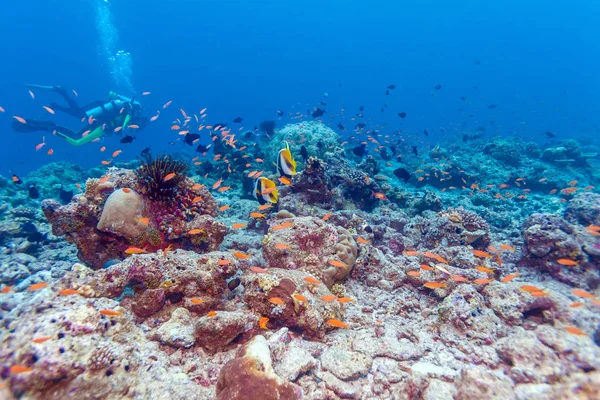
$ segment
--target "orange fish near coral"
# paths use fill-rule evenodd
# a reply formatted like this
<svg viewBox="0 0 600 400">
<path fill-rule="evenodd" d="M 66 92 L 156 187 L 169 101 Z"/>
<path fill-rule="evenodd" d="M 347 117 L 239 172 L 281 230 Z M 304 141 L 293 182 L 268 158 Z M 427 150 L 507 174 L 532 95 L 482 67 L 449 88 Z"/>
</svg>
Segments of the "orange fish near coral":
<svg viewBox="0 0 600 400">
<path fill-rule="evenodd" d="M 511 281 L 520 275 L 519 273 L 512 273 L 514 274 L 510 274 L 501 279 L 502 284 L 503 283 L 506 283 Z"/>
<path fill-rule="evenodd" d="M 575 261 L 570 259 L 566 259 L 562 258 L 564 259 L 559 259 L 558 258 L 557 263 L 564 266 L 576 266 L 579 264 Z"/>
<path fill-rule="evenodd" d="M 217 312 L 215 311 L 209 311 L 206 316 L 209 317 L 213 317 L 217 315 Z"/>
<path fill-rule="evenodd" d="M 236 252 L 232 254 L 237 258 L 242 259 L 247 259 L 251 257 L 250 255 L 240 252 Z"/>
<path fill-rule="evenodd" d="M 325 295 L 327 296 L 322 296 L 321 299 L 325 302 L 332 302 L 338 299 L 337 298 L 335 295 Z"/>
<path fill-rule="evenodd" d="M 269 302 L 275 305 L 284 305 L 285 303 L 281 298 L 277 297 L 272 297 L 268 299 Z"/>
<path fill-rule="evenodd" d="M 29 291 L 35 291 L 43 289 L 47 287 L 49 283 L 43 282 L 40 283 L 34 284 L 29 286 L 27 289 Z"/>
<path fill-rule="evenodd" d="M 146 249 L 145 248 L 143 249 L 137 247 L 131 246 L 124 251 L 125 254 L 131 254 L 129 255 L 138 254 L 147 253 Z"/>
<path fill-rule="evenodd" d="M 286 222 L 279 225 L 273 226 L 271 229 L 276 231 L 279 230 L 291 227 L 295 225 L 295 223 L 293 222 Z"/>
<path fill-rule="evenodd" d="M 268 321 L 269 323 L 269 318 L 265 317 L 261 317 L 259 320 L 259 327 L 262 329 L 268 329 L 267 327 Z"/>
<path fill-rule="evenodd" d="M 0 293 L 5 294 L 10 293 L 12 291 L 12 287 L 10 286 L 4 286 L 0 291 Z"/>
<path fill-rule="evenodd" d="M 346 303 L 353 302 L 354 300 L 352 298 L 348 297 L 342 297 L 337 299 L 338 302 L 343 304 Z"/>
<path fill-rule="evenodd" d="M 426 252 L 428 251 L 422 253 L 426 257 L 434 259 L 439 262 L 441 263 L 448 264 L 448 261 L 443 258 L 440 256 L 431 252 Z"/>
<path fill-rule="evenodd" d="M 333 214 L 329 213 L 325 215 L 322 218 L 323 221 L 327 221 Z"/>
<path fill-rule="evenodd" d="M 349 329 L 349 326 L 345 323 L 336 319 L 330 319 L 326 321 L 327 324 L 333 327 L 338 328 Z"/>
<path fill-rule="evenodd" d="M 444 283 L 438 282 L 427 282 L 422 285 L 425 287 L 431 289 L 445 288 L 448 286 Z"/>
<path fill-rule="evenodd" d="M 164 182 L 166 182 L 172 179 L 176 176 L 176 173 L 174 172 L 167 174 L 163 179 Z"/>
<path fill-rule="evenodd" d="M 492 257 L 492 255 L 484 251 L 478 250 L 472 250 L 472 254 L 476 256 L 476 257 L 489 258 L 491 259 Z"/>
<path fill-rule="evenodd" d="M 357 241 L 358 243 L 367 245 L 371 242 L 361 237 L 357 237 Z"/>
<path fill-rule="evenodd" d="M 256 266 L 254 266 L 250 268 L 250 271 L 257 273 L 267 273 L 267 270 Z"/>
<path fill-rule="evenodd" d="M 422 274 L 418 271 L 408 271 L 407 273 L 409 276 L 418 277 Z"/>
<path fill-rule="evenodd" d="M 308 301 L 305 296 L 302 295 L 297 293 L 297 294 L 294 295 L 294 298 L 298 301 L 302 302 L 306 302 Z"/>
<path fill-rule="evenodd" d="M 216 189 L 222 184 L 223 180 L 224 179 L 219 179 L 214 185 L 213 183 L 212 189 Z"/>
<path fill-rule="evenodd" d="M 222 259 L 217 261 L 217 264 L 221 266 L 229 265 L 233 264 L 233 261 L 229 260 Z"/>
<path fill-rule="evenodd" d="M 284 244 L 280 243 L 276 243 L 278 244 L 275 244 L 275 248 L 282 250 L 287 250 L 291 248 L 291 246 Z"/>
<path fill-rule="evenodd" d="M 32 342 L 38 344 L 43 343 L 53 338 L 52 336 L 44 336 L 40 337 L 32 339 Z"/>
<path fill-rule="evenodd" d="M 205 301 L 199 298 L 191 298 L 190 301 L 191 303 L 196 305 L 200 304 L 204 302 Z"/>
<path fill-rule="evenodd" d="M 228 205 L 224 205 L 220 207 L 219 206 L 219 211 L 223 212 L 224 211 L 225 211 L 231 207 Z"/>
<path fill-rule="evenodd" d="M 330 260 L 329 263 L 331 265 L 338 268 L 346 268 L 348 265 L 345 263 L 339 260 Z"/>
<path fill-rule="evenodd" d="M 103 315 L 108 316 L 119 316 L 123 314 L 119 311 L 107 309 L 102 309 L 98 311 Z"/>
<path fill-rule="evenodd" d="M 579 336 L 585 336 L 585 332 L 584 332 L 578 328 L 572 326 L 569 326 L 565 327 L 565 329 L 568 333 Z"/>
<path fill-rule="evenodd" d="M 475 279 L 473 282 L 477 284 L 482 284 L 482 285 L 491 283 L 494 280 L 490 279 L 478 278 L 480 279 Z"/>
<path fill-rule="evenodd" d="M 72 289 L 61 289 L 63 290 L 59 290 L 58 293 L 59 295 L 66 296 L 72 295 L 79 294 L 78 290 Z"/>
<path fill-rule="evenodd" d="M 233 230 L 234 229 L 238 229 L 245 228 L 246 226 L 246 224 L 244 223 L 236 223 L 231 226 Z"/>
<path fill-rule="evenodd" d="M 417 251 L 405 251 L 402 253 L 406 256 L 418 256 L 421 254 Z"/>
<path fill-rule="evenodd" d="M 307 283 L 314 284 L 319 284 L 322 283 L 318 280 L 312 277 L 305 277 L 304 279 Z"/>
<path fill-rule="evenodd" d="M 32 371 L 33 370 L 29 367 L 21 365 L 14 365 L 10 367 L 9 370 L 12 375 L 16 375 L 18 374 Z"/>
<path fill-rule="evenodd" d="M 462 276 L 455 275 L 451 275 L 451 277 L 454 281 L 459 282 L 468 282 L 470 281 L 466 278 Z"/>
<path fill-rule="evenodd" d="M 571 293 L 579 297 L 586 298 L 593 298 L 595 297 L 593 294 L 583 290 L 579 289 L 575 289 L 571 291 Z"/>
<path fill-rule="evenodd" d="M 252 212 L 251 214 L 250 212 L 250 217 L 257 218 L 266 218 L 266 215 L 261 213 L 256 212 Z"/>
<path fill-rule="evenodd" d="M 488 273 L 494 273 L 494 270 L 491 269 L 486 267 L 481 266 L 477 266 L 475 269 L 481 272 Z"/>
</svg>

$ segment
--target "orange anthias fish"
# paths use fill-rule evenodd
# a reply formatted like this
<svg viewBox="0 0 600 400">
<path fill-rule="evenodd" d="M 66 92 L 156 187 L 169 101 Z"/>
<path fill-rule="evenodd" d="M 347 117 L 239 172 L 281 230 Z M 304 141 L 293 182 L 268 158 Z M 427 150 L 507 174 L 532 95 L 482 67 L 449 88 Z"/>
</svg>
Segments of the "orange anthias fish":
<svg viewBox="0 0 600 400">
<path fill-rule="evenodd" d="M 275 248 L 282 250 L 287 250 L 291 248 L 291 247 L 292 246 L 281 243 L 277 243 L 276 245 L 275 243 Z"/>
<path fill-rule="evenodd" d="M 408 271 L 407 273 L 409 276 L 418 277 L 422 274 L 418 271 Z"/>
<path fill-rule="evenodd" d="M 477 284 L 482 284 L 482 285 L 491 283 L 494 280 L 490 279 L 478 278 L 480 279 L 475 279 L 473 282 Z"/>
<path fill-rule="evenodd" d="M 339 260 L 330 260 L 329 263 L 331 265 L 338 268 L 344 268 L 348 266 L 347 264 Z"/>
<path fill-rule="evenodd" d="M 568 326 L 564 329 L 569 333 L 579 336 L 585 336 L 585 332 L 584 332 L 578 328 L 572 326 Z"/>
<path fill-rule="evenodd" d="M 216 189 L 222 184 L 223 180 L 224 179 L 219 179 L 214 185 L 213 183 L 212 189 Z"/>
<path fill-rule="evenodd" d="M 322 296 L 321 299 L 325 302 L 332 302 L 337 300 L 337 296 L 333 295 L 325 295 L 327 296 Z"/>
<path fill-rule="evenodd" d="M 222 259 L 217 261 L 217 264 L 221 266 L 229 265 L 233 264 L 233 261 L 224 259 Z"/>
<path fill-rule="evenodd" d="M 122 313 L 118 311 L 106 309 L 102 309 L 98 311 L 105 316 L 118 316 L 122 315 Z"/>
<path fill-rule="evenodd" d="M 206 316 L 209 317 L 213 317 L 217 315 L 217 312 L 215 311 L 209 311 Z"/>
<path fill-rule="evenodd" d="M 273 207 L 271 204 L 265 204 L 258 207 L 258 209 L 259 211 L 263 211 L 269 209 Z"/>
<path fill-rule="evenodd" d="M 349 329 L 349 326 L 345 323 L 336 319 L 330 319 L 325 322 L 330 326 L 337 328 Z"/>
<path fill-rule="evenodd" d="M 250 255 L 240 252 L 236 252 L 232 254 L 237 258 L 242 259 L 247 259 L 251 257 Z"/>
<path fill-rule="evenodd" d="M 33 344 L 34 343 L 38 343 L 37 344 L 43 343 L 53 338 L 52 336 L 41 336 L 43 337 L 39 337 L 32 339 Z"/>
<path fill-rule="evenodd" d="M 254 266 L 250 268 L 250 271 L 257 273 L 267 273 L 267 270 L 256 266 Z"/>
<path fill-rule="evenodd" d="M 130 255 L 134 254 L 138 254 L 147 253 L 145 248 L 143 249 L 137 247 L 131 246 L 124 251 L 125 254 L 130 254 Z"/>
<path fill-rule="evenodd" d="M 291 227 L 295 225 L 295 223 L 293 222 L 286 222 L 279 225 L 273 226 L 271 229 L 276 231 L 279 230 Z"/>
<path fill-rule="evenodd" d="M 388 200 L 384 193 L 378 192 L 373 192 L 373 196 L 378 199 L 381 200 Z"/>
<path fill-rule="evenodd" d="M 571 293 L 579 297 L 586 298 L 595 298 L 596 296 L 591 293 L 588 292 L 580 289 L 575 289 L 571 291 Z"/>
<path fill-rule="evenodd" d="M 9 370 L 12 375 L 21 374 L 19 373 L 29 372 L 33 370 L 29 367 L 21 365 L 14 365 L 10 367 Z"/>
<path fill-rule="evenodd" d="M 491 259 L 492 257 L 492 255 L 484 251 L 478 250 L 472 250 L 472 254 L 476 256 L 476 257 L 489 258 Z"/>
<path fill-rule="evenodd" d="M 219 211 L 223 212 L 224 211 L 225 211 L 231 207 L 228 205 L 224 205 L 220 207 L 219 206 Z"/>
<path fill-rule="evenodd" d="M 557 263 L 564 266 L 577 266 L 578 264 L 579 263 L 575 261 L 570 259 L 566 259 L 562 258 L 564 259 L 559 259 L 558 258 Z"/>
<path fill-rule="evenodd" d="M 440 282 L 426 282 L 422 285 L 425 287 L 431 289 L 445 288 L 448 286 L 444 283 Z"/>
<path fill-rule="evenodd" d="M 329 213 L 325 215 L 322 218 L 323 221 L 327 221 L 332 215 L 333 217 L 333 214 Z"/>
<path fill-rule="evenodd" d="M 366 245 L 370 244 L 370 241 L 367 240 L 361 237 L 357 237 L 357 242 L 361 244 L 366 244 Z"/>
<path fill-rule="evenodd" d="M 511 246 L 505 244 L 501 244 L 500 247 L 501 249 L 509 251 L 515 251 L 515 248 Z"/>
<path fill-rule="evenodd" d="M 267 327 L 268 321 L 269 323 L 269 318 L 265 317 L 261 317 L 259 320 L 259 327 L 262 329 L 268 329 Z"/>
<path fill-rule="evenodd" d="M 277 297 L 272 297 L 268 299 L 269 302 L 275 305 L 285 305 L 285 303 L 281 298 Z"/>
<path fill-rule="evenodd" d="M 531 293 L 536 292 L 542 292 L 543 290 L 531 285 L 525 285 L 520 287 L 521 290 Z"/>
<path fill-rule="evenodd" d="M 257 218 L 266 218 L 266 215 L 261 213 L 256 212 L 252 212 L 251 214 L 250 212 L 250 217 Z"/>
<path fill-rule="evenodd" d="M 503 283 L 506 283 L 511 281 L 520 275 L 519 273 L 512 273 L 514 274 L 510 274 L 501 279 L 502 284 Z"/>
<path fill-rule="evenodd" d="M 79 294 L 78 290 L 72 289 L 61 289 L 63 290 L 59 290 L 58 293 L 59 295 L 66 296 L 72 295 Z"/>
<path fill-rule="evenodd" d="M 172 179 L 176 176 L 176 173 L 174 172 L 167 174 L 163 179 L 164 182 L 166 182 Z"/>
<path fill-rule="evenodd" d="M 296 293 L 294 296 L 295 299 L 301 302 L 306 302 L 308 301 L 306 297 L 300 294 Z"/>
<path fill-rule="evenodd" d="M 240 229 L 246 227 L 246 224 L 244 223 L 236 223 L 231 226 L 233 230 L 234 229 Z"/>
<path fill-rule="evenodd" d="M 448 261 L 443 258 L 440 256 L 431 252 L 426 252 L 428 251 L 422 253 L 426 257 L 434 259 L 439 262 L 441 263 L 448 264 Z"/>
<path fill-rule="evenodd" d="M 305 277 L 304 279 L 307 283 L 314 284 L 320 284 L 321 282 L 315 278 L 313 277 Z"/>
<path fill-rule="evenodd" d="M 40 283 L 34 284 L 29 286 L 27 289 L 29 291 L 35 291 L 43 289 L 47 287 L 49 283 L 43 282 Z"/>
<path fill-rule="evenodd" d="M 421 254 L 417 251 L 405 251 L 402 253 L 406 256 L 418 256 Z"/>
<path fill-rule="evenodd" d="M 337 299 L 338 302 L 343 304 L 344 303 L 353 302 L 354 300 L 352 298 L 348 297 L 342 297 Z"/>
<path fill-rule="evenodd" d="M 488 273 L 493 273 L 496 272 L 492 269 L 485 267 L 481 266 L 477 266 L 475 269 L 481 272 Z"/>
<path fill-rule="evenodd" d="M 190 302 L 195 305 L 201 304 L 205 301 L 203 299 L 197 298 L 192 298 L 191 297 Z"/>
</svg>

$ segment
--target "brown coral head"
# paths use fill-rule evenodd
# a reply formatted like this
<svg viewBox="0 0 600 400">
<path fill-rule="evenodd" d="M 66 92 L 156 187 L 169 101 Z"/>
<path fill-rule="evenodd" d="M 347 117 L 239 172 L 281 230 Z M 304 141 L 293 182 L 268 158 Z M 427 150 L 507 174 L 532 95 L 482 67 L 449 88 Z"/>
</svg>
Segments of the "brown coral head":
<svg viewBox="0 0 600 400">
<path fill-rule="evenodd" d="M 141 162 L 142 164 L 136 171 L 139 183 L 144 189 L 146 195 L 155 200 L 164 199 L 175 195 L 180 182 L 185 178 L 185 174 L 188 170 L 187 164 L 182 160 L 177 160 L 168 155 L 162 155 L 154 158 L 148 153 Z"/>
</svg>

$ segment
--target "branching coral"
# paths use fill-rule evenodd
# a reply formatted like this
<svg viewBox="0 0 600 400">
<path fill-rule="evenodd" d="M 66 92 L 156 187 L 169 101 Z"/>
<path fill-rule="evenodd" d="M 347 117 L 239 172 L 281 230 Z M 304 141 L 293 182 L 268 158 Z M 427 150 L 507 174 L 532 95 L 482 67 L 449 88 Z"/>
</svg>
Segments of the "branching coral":
<svg viewBox="0 0 600 400">
<path fill-rule="evenodd" d="M 160 199 L 164 199 L 173 195 L 180 182 L 183 180 L 188 169 L 188 167 L 183 160 L 175 160 L 169 155 L 162 155 L 154 160 L 149 153 L 142 162 L 142 164 L 136 171 L 139 182 L 144 189 L 144 194 L 148 197 L 155 200 Z M 169 179 L 170 174 L 176 174 Z"/>
</svg>

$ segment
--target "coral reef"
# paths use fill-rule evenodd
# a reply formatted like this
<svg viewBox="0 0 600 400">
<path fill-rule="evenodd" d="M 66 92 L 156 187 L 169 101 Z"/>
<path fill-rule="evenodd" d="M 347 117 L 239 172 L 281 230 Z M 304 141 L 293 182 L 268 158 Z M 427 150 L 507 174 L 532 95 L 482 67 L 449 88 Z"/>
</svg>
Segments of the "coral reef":
<svg viewBox="0 0 600 400">
<path fill-rule="evenodd" d="M 346 229 L 333 226 L 315 217 L 299 217 L 295 218 L 277 219 L 272 222 L 269 232 L 264 240 L 263 253 L 267 266 L 293 270 L 300 270 L 313 275 L 329 287 L 335 282 L 343 280 L 351 271 L 357 256 L 357 246 L 352 236 Z M 290 225 L 283 229 L 278 229 L 278 227 Z"/>
<path fill-rule="evenodd" d="M 77 246 L 79 259 L 95 268 L 100 268 L 109 260 L 122 259 L 126 249 L 132 246 L 153 249 L 165 248 L 170 245 L 174 248 L 194 249 L 198 251 L 210 251 L 216 249 L 223 239 L 226 232 L 225 227 L 211 218 L 216 214 L 216 202 L 210 193 L 201 185 L 195 187 L 192 180 L 182 175 L 176 175 L 178 186 L 158 187 L 156 193 L 172 193 L 174 197 L 162 200 L 145 186 L 150 183 L 143 181 L 132 171 L 112 168 L 102 179 L 89 179 L 86 183 L 86 191 L 74 197 L 70 203 L 64 206 L 53 200 L 42 201 L 42 208 L 46 217 L 52 225 L 52 232 L 56 235 L 62 235 Z M 165 169 L 155 173 L 159 175 L 172 169 Z M 190 230 L 199 233 L 189 234 Z"/>
</svg>

